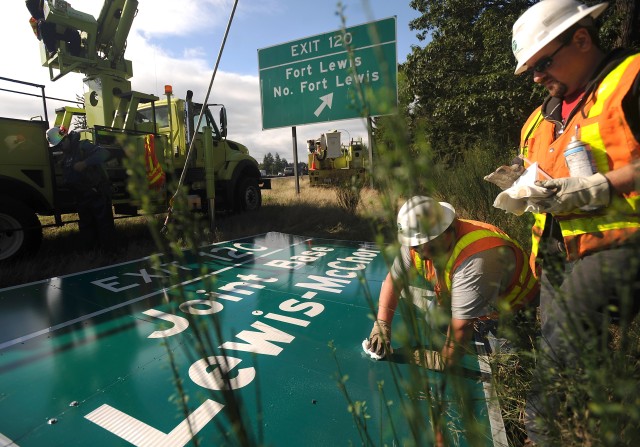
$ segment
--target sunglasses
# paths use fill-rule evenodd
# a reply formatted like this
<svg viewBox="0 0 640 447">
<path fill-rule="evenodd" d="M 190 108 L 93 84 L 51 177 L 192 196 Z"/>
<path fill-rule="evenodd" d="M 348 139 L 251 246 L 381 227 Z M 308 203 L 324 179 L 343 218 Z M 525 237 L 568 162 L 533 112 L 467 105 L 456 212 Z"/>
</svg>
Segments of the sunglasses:
<svg viewBox="0 0 640 447">
<path fill-rule="evenodd" d="M 556 49 L 551 55 L 543 57 L 533 66 L 531 68 L 527 69 L 527 73 L 532 74 L 535 72 L 543 73 L 550 68 L 553 62 L 553 59 L 558 52 L 568 44 L 565 41 L 561 46 Z"/>
</svg>

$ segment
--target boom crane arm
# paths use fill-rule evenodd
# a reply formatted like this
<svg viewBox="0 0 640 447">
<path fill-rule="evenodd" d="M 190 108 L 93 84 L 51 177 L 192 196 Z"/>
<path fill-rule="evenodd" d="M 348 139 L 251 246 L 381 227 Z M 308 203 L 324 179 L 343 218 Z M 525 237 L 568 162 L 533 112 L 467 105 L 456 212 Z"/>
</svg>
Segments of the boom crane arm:
<svg viewBox="0 0 640 447">
<path fill-rule="evenodd" d="M 43 0 L 44 21 L 55 26 L 55 36 L 58 40 L 58 47 L 53 55 L 42 50 L 42 64 L 49 67 L 52 80 L 56 80 L 70 72 L 76 72 L 88 75 L 109 74 L 127 79 L 132 76 L 131 62 L 124 59 L 124 53 L 126 46 L 126 40 L 137 12 L 138 0 L 105 0 L 97 21 L 92 15 L 75 10 L 66 0 Z M 63 38 L 64 34 L 71 32 L 80 33 L 81 46 L 79 51 L 71 52 Z"/>
<path fill-rule="evenodd" d="M 113 62 L 117 62 L 123 57 L 126 46 L 126 39 L 130 31 L 133 21 L 137 12 L 138 1 L 118 0 L 106 0 L 104 3 L 97 21 L 97 25 L 96 47 L 106 60 Z"/>
<path fill-rule="evenodd" d="M 45 21 L 55 25 L 58 35 L 71 31 L 79 33 L 81 37 L 81 48 L 72 55 L 61 36 L 55 53 L 50 55 L 47 51 L 41 50 L 43 65 L 49 68 L 51 81 L 55 81 L 70 72 L 83 73 L 86 87 L 85 100 L 88 127 L 101 126 L 125 129 L 132 128 L 136 109 L 140 103 L 159 99 L 150 95 L 144 95 L 131 90 L 131 84 L 129 80 L 133 74 L 131 61 L 125 59 L 126 41 L 138 9 L 138 0 L 105 0 L 97 20 L 93 16 L 73 9 L 69 3 L 64 0 L 43 0 L 43 6 Z"/>
</svg>

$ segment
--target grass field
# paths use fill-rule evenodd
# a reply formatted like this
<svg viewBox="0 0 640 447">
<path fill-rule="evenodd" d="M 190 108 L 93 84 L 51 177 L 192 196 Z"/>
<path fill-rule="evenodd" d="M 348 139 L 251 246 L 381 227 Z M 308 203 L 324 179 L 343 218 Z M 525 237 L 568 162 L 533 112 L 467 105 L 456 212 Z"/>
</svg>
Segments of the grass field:
<svg viewBox="0 0 640 447">
<path fill-rule="evenodd" d="M 389 226 L 382 218 L 382 211 L 376 193 L 368 189 L 362 190 L 359 203 L 354 214 L 338 204 L 336 189 L 310 187 L 308 177 L 300 177 L 300 194 L 296 192 L 295 177 L 273 178 L 272 189 L 263 191 L 263 207 L 257 212 L 234 215 L 218 215 L 212 231 L 207 223 L 202 221 L 202 245 L 273 231 L 308 236 L 337 239 L 374 241 L 377 226 Z M 78 245 L 78 226 L 74 223 L 58 227 L 45 228 L 43 242 L 40 250 L 34 257 L 3 266 L 0 270 L 0 288 L 72 273 L 139 258 L 158 252 L 159 248 L 152 235 L 151 226 L 158 230 L 164 222 L 164 215 L 116 219 L 117 236 L 115 254 L 82 250 Z M 64 221 L 77 220 L 77 215 L 65 215 Z M 54 219 L 47 217 L 40 217 L 44 224 L 52 223 Z"/>
</svg>

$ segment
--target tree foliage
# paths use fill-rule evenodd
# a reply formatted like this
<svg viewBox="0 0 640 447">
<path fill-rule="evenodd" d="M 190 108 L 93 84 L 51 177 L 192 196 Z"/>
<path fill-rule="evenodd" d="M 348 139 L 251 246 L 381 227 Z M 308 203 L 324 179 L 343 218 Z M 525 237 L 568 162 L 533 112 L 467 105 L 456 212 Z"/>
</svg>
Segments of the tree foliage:
<svg viewBox="0 0 640 447">
<path fill-rule="evenodd" d="M 423 14 L 410 23 L 410 28 L 417 32 L 418 38 L 429 42 L 423 47 L 415 46 L 401 70 L 406 74 L 408 94 L 415 98 L 411 111 L 412 115 L 405 118 L 411 123 L 410 127 L 423 129 L 434 153 L 439 159 L 458 159 L 467 148 L 478 144 L 504 148 L 505 154 L 517 147 L 521 127 L 528 116 L 541 102 L 546 92 L 540 87 L 535 85 L 528 75 L 514 76 L 515 59 L 511 51 L 512 26 L 520 15 L 536 2 L 531 0 L 412 0 L 410 6 Z M 602 44 L 605 49 L 623 45 L 638 48 L 640 28 L 640 0 L 612 0 L 608 9 L 602 17 Z M 600 1 L 587 1 L 589 5 Z"/>
<path fill-rule="evenodd" d="M 265 170 L 268 174 L 270 174 L 274 172 L 274 159 L 273 155 L 269 152 L 264 156 L 263 161 L 261 165 L 261 168 Z"/>
<path fill-rule="evenodd" d="M 261 168 L 265 170 L 269 175 L 277 175 L 277 173 L 284 171 L 284 168 L 289 165 L 285 158 L 281 158 L 277 152 L 274 158 L 270 151 L 264 156 Z"/>
<path fill-rule="evenodd" d="M 419 38 L 432 40 L 423 48 L 414 47 L 406 62 L 406 70 L 411 89 L 417 99 L 415 113 L 424 118 L 425 129 L 434 152 L 438 157 L 457 157 L 464 148 L 482 141 L 489 141 L 515 148 L 518 140 L 519 128 L 534 107 L 542 99 L 542 92 L 532 88 L 531 80 L 513 74 L 515 66 L 511 48 L 511 27 L 519 15 L 534 2 L 522 0 L 447 0 L 443 1 L 413 0 L 410 5 L 423 15 L 411 22 L 410 28 L 419 32 Z"/>
<path fill-rule="evenodd" d="M 603 14 L 602 27 L 600 35 L 602 42 L 604 48 L 610 49 L 619 47 L 630 48 L 640 50 L 640 0 L 610 0 L 608 10 Z M 590 1 L 589 4 L 594 4 L 599 2 Z"/>
<path fill-rule="evenodd" d="M 399 65 L 397 78 L 398 86 L 398 114 L 401 118 L 400 120 L 395 117 L 380 117 L 374 118 L 375 136 L 376 141 L 379 145 L 383 145 L 388 148 L 392 148 L 397 146 L 413 148 L 415 129 L 414 115 L 413 111 L 414 101 L 414 96 L 409 87 L 409 85 L 403 65 Z M 398 138 L 405 138 L 405 141 L 399 142 Z M 412 130 L 406 132 L 405 127 Z M 401 125 L 401 130 L 397 127 Z"/>
</svg>

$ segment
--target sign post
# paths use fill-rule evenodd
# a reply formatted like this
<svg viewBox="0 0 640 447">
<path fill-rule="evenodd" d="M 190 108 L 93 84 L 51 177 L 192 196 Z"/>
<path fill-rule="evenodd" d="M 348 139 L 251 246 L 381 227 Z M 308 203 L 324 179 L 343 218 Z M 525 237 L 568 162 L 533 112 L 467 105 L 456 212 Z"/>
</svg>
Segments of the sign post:
<svg viewBox="0 0 640 447">
<path fill-rule="evenodd" d="M 298 165 L 297 142 L 297 133 L 296 128 L 294 125 L 292 128 L 292 140 L 293 150 L 294 168 L 294 172 L 296 189 L 296 193 L 300 195 L 300 188 L 298 172 Z"/>
</svg>

